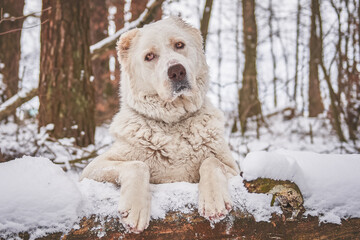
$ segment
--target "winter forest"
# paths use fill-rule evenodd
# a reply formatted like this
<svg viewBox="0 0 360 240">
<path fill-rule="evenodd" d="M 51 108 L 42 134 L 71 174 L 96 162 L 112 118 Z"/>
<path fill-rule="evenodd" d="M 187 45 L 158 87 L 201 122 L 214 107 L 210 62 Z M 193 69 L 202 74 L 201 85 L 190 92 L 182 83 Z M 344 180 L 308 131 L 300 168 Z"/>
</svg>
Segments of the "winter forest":
<svg viewBox="0 0 360 240">
<path fill-rule="evenodd" d="M 56 167 L 53 174 L 67 179 L 63 184 L 67 190 L 59 190 L 60 201 L 52 209 L 70 206 L 64 213 L 54 212 L 44 221 L 49 230 L 42 231 L 25 218 L 18 227 L 11 226 L 8 220 L 14 217 L 1 208 L 2 203 L 7 204 L 8 198 L 0 199 L 0 215 L 7 216 L 0 220 L 0 239 L 10 237 L 9 233 L 31 231 L 34 238 L 56 231 L 64 232 L 72 228 L 79 215 L 70 214 L 85 195 L 89 199 L 81 211 L 84 217 L 92 214 L 111 216 L 119 194 L 113 185 L 91 182 L 77 183 L 76 188 L 66 181 L 77 181 L 78 175 L 89 162 L 109 148 L 113 141 L 108 131 L 111 120 L 120 107 L 120 68 L 115 47 L 119 36 L 129 30 L 171 16 L 178 16 L 201 31 L 211 80 L 207 96 L 215 106 L 222 110 L 225 116 L 225 135 L 236 162 L 240 164 L 244 177 L 253 180 L 260 176 L 283 180 L 291 180 L 298 184 L 309 204 L 305 206 L 309 215 L 320 216 L 320 222 L 339 223 L 349 217 L 360 218 L 359 194 L 345 200 L 354 205 L 326 214 L 332 206 L 311 203 L 320 202 L 324 195 L 314 197 L 313 192 L 323 192 L 320 187 L 304 188 L 318 180 L 331 188 L 358 182 L 360 141 L 360 1 L 356 0 L 214 0 L 33 0 L 0 0 L 0 191 L 11 178 L 9 174 L 15 166 L 1 169 L 1 165 L 26 156 L 49 159 L 52 165 L 37 165 L 43 171 Z M 234 180 L 230 184 L 234 196 L 242 195 L 235 206 L 244 207 L 255 216 L 256 221 L 267 221 L 273 212 L 281 212 L 280 208 L 267 206 L 268 198 L 255 201 L 257 206 L 249 202 L 256 198 Z M 163 218 L 168 210 L 188 211 L 188 202 L 196 204 L 192 193 L 196 191 L 192 185 L 174 185 L 181 193 L 180 207 L 152 207 L 151 218 Z M 300 164 L 302 170 L 317 166 L 317 172 L 305 179 L 296 176 L 297 172 L 291 162 L 278 161 L 276 153 L 294 159 L 319 159 L 320 163 Z M 162 186 L 154 186 L 153 198 L 159 203 L 169 203 L 179 196 Z M 333 164 L 343 181 L 323 180 L 316 179 L 323 166 Z M 249 153 L 259 151 L 272 152 L 268 162 L 254 155 L 250 160 Z M 252 170 L 255 163 L 264 166 L 273 162 L 279 169 L 268 172 L 265 168 Z M 39 174 L 29 163 L 34 159 L 29 157 L 27 166 L 29 174 Z M 353 175 L 339 169 L 339 165 L 347 165 Z M 36 213 L 44 202 L 39 201 L 34 208 Z M 157 193 L 162 190 L 167 191 L 169 198 Z M 52 222 L 62 222 L 64 225 L 50 226 Z M 77 198 L 71 202 L 66 199 L 67 195 Z M 63 169 L 67 175 L 61 176 L 58 169 Z M 103 232 L 96 230 L 97 237 L 102 237 Z M 61 214 L 70 215 L 70 218 L 60 218 Z M 39 173 L 45 178 L 51 173 Z M 107 202 L 100 202 L 102 194 Z M 346 201 L 340 196 L 338 202 Z M 294 171 L 285 173 L 290 168 Z"/>
</svg>

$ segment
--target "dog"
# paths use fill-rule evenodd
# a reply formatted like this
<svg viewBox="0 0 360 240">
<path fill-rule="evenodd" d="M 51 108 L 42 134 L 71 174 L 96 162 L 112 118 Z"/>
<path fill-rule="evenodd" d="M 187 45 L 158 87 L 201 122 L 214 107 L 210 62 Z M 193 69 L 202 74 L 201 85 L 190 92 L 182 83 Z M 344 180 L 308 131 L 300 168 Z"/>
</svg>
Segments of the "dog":
<svg viewBox="0 0 360 240">
<path fill-rule="evenodd" d="M 109 150 L 92 161 L 83 171 L 80 179 L 87 178 L 99 181 L 111 182 L 120 185 L 121 196 L 118 208 L 123 225 L 131 232 L 139 233 L 148 227 L 150 217 L 150 183 L 157 184 L 184 181 L 198 184 L 199 192 L 198 210 L 200 215 L 212 221 L 220 221 L 232 210 L 232 201 L 228 191 L 228 178 L 239 174 L 239 169 L 224 138 L 224 118 L 222 112 L 215 108 L 206 96 L 209 80 L 208 67 L 203 49 L 203 41 L 200 31 L 178 18 L 170 17 L 145 26 L 140 29 L 133 29 L 123 34 L 117 44 L 118 56 L 121 67 L 121 109 L 115 116 L 110 126 L 110 131 L 115 140 Z"/>
</svg>

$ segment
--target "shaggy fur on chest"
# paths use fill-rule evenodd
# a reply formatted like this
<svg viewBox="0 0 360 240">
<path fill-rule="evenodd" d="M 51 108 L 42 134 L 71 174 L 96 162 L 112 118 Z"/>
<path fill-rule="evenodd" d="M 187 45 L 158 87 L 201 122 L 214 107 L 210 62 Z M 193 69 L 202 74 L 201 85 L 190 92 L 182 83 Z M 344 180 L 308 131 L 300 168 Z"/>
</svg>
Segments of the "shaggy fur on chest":
<svg viewBox="0 0 360 240">
<path fill-rule="evenodd" d="M 125 106 L 115 117 L 110 129 L 115 139 L 116 148 L 119 154 L 119 159 L 125 159 L 129 161 L 143 161 L 150 167 L 151 183 L 160 183 L 182 181 L 195 182 L 199 182 L 199 168 L 203 160 L 211 156 L 216 156 L 217 149 L 223 140 L 222 137 L 224 130 L 222 124 L 222 113 L 215 108 L 207 101 L 203 107 L 199 110 L 180 122 L 168 123 L 147 118 L 130 108 Z"/>
</svg>

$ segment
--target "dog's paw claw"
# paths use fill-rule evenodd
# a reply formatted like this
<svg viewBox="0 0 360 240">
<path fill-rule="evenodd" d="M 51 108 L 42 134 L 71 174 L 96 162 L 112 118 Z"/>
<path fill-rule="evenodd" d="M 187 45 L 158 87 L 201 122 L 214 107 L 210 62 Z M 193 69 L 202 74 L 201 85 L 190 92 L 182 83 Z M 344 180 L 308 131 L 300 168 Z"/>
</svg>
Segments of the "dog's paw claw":
<svg viewBox="0 0 360 240">
<path fill-rule="evenodd" d="M 129 212 L 127 211 L 120 211 L 120 214 L 122 218 L 126 218 L 129 214 Z"/>
<path fill-rule="evenodd" d="M 228 202 L 226 202 L 225 205 L 226 210 L 230 212 L 232 209 L 232 204 Z"/>
</svg>

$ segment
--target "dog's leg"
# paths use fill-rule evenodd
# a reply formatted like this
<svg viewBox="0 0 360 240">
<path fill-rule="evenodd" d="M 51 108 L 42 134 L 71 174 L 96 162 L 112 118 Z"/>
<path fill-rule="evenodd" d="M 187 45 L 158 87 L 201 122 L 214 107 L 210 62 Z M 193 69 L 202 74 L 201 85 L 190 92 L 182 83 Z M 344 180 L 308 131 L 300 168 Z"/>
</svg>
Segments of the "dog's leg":
<svg viewBox="0 0 360 240">
<path fill-rule="evenodd" d="M 112 159 L 114 155 L 111 156 L 111 150 L 92 161 L 84 170 L 81 179 L 88 178 L 98 181 L 103 181 L 110 182 L 121 185 L 121 195 L 118 209 L 121 216 L 122 222 L 125 227 L 132 232 L 138 233 L 144 230 L 148 226 L 150 218 L 150 202 L 151 198 L 149 181 L 150 179 L 150 174 L 148 166 L 144 162 L 138 161 L 113 161 L 107 159 Z"/>
<path fill-rule="evenodd" d="M 199 197 L 199 211 L 200 215 L 206 218 L 211 221 L 218 221 L 224 218 L 229 212 L 232 208 L 232 203 L 231 198 L 228 191 L 228 184 L 226 171 L 226 167 L 219 160 L 214 157 L 210 157 L 205 160 L 200 167 Z"/>
</svg>

